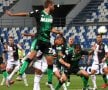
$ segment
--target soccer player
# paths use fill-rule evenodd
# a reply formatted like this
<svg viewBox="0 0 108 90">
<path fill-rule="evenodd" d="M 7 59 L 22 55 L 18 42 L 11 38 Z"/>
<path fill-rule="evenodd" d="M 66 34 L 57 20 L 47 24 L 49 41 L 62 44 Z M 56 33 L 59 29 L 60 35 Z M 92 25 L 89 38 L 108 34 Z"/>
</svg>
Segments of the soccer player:
<svg viewBox="0 0 108 90">
<path fill-rule="evenodd" d="M 53 71 L 58 80 L 61 78 L 62 70 L 62 66 L 60 62 L 59 61 L 60 58 L 64 55 L 65 45 L 65 40 L 63 36 L 57 36 L 55 40 L 54 41 L 54 46 L 53 46 L 55 53 L 54 54 L 55 58 L 54 63 L 54 67 Z M 64 90 L 67 90 L 66 84 L 65 83 L 62 85 Z"/>
<path fill-rule="evenodd" d="M 80 58 L 81 60 L 82 55 L 88 55 L 93 53 L 94 49 L 94 46 L 91 51 L 88 51 L 82 50 L 80 45 L 79 44 L 75 44 L 74 46 L 73 53 L 68 55 L 66 54 L 59 60 L 60 62 L 64 67 L 64 72 L 61 76 L 61 80 L 60 78 L 59 82 L 56 87 L 55 90 L 59 90 L 59 89 L 66 80 L 67 79 L 67 75 L 66 77 L 67 73 L 71 74 L 70 73 L 78 74 L 77 75 L 81 76 L 81 77 L 83 81 L 84 86 L 83 89 L 84 90 L 88 89 L 88 83 L 89 75 L 85 70 L 81 69 L 80 70 L 79 63 Z M 71 59 L 72 60 L 69 59 L 70 57 Z"/>
<path fill-rule="evenodd" d="M 11 36 L 9 36 L 8 39 L 8 43 L 9 44 L 5 45 L 4 50 L 4 54 L 8 53 L 6 54 L 8 55 L 7 60 L 6 71 L 9 72 L 13 72 L 8 76 L 8 80 L 10 81 L 15 73 L 19 70 L 20 66 L 20 63 L 18 59 L 19 59 L 18 50 L 18 49 L 22 50 L 21 46 L 19 44 L 15 44 L 14 42 L 14 38 Z M 12 69 L 14 68 L 14 70 Z M 15 69 L 14 67 L 15 66 Z M 12 71 L 12 70 L 13 70 L 13 71 Z"/>
<path fill-rule="evenodd" d="M 97 89 L 96 80 L 96 75 L 95 77 L 96 70 L 100 69 L 99 68 L 99 66 L 100 64 L 100 68 L 103 70 L 104 74 L 103 76 L 105 83 L 108 79 L 108 69 L 107 65 L 105 61 L 107 60 L 108 56 L 108 49 L 107 45 L 105 45 L 102 41 L 102 35 L 100 34 L 98 34 L 96 39 L 96 43 L 94 45 L 96 48 L 94 52 L 93 58 L 93 62 L 91 70 L 91 77 L 94 87 L 94 89 Z M 104 84 L 102 87 L 102 88 L 106 88 L 108 85 L 108 84 Z M 106 77 L 107 75 L 107 79 L 106 81 Z"/>
<path fill-rule="evenodd" d="M 4 79 L 5 77 L 6 85 L 8 86 L 13 83 L 14 83 L 14 81 L 8 80 L 8 76 L 9 76 L 8 72 L 6 70 L 6 65 L 5 64 L 6 60 L 2 50 L 3 50 L 3 46 L 2 48 L 3 44 L 2 46 L 3 42 L 3 38 L 0 37 L 0 49 L 1 47 L 0 51 L 1 49 L 0 56 L 0 68 L 3 74 Z"/>
<path fill-rule="evenodd" d="M 53 61 L 52 52 L 50 41 L 50 32 L 56 33 L 57 34 L 61 34 L 61 32 L 60 31 L 55 29 L 53 26 L 53 18 L 51 14 L 51 13 L 54 9 L 54 3 L 50 0 L 46 0 L 44 4 L 44 10 L 41 11 L 37 10 L 27 13 L 23 12 L 25 13 L 13 13 L 9 11 L 5 12 L 10 16 L 26 16 L 35 17 L 37 24 L 37 35 L 36 35 L 34 40 L 32 42 L 31 46 L 31 50 L 28 55 L 28 56 L 22 66 L 19 73 L 20 77 L 22 76 L 22 75 L 25 71 L 30 62 L 31 62 L 36 55 L 36 51 L 41 50 L 45 56 L 47 60 L 48 66 L 48 83 L 51 84 L 52 84 L 52 80 L 53 68 L 53 63 L 52 65 Z"/>
<path fill-rule="evenodd" d="M 67 54 L 73 53 L 72 52 L 72 51 L 74 47 L 74 38 L 73 37 L 69 37 L 68 43 L 66 48 L 67 50 Z M 67 86 L 71 85 L 70 84 L 70 75 L 67 75 L 68 80 L 67 81 Z"/>
</svg>

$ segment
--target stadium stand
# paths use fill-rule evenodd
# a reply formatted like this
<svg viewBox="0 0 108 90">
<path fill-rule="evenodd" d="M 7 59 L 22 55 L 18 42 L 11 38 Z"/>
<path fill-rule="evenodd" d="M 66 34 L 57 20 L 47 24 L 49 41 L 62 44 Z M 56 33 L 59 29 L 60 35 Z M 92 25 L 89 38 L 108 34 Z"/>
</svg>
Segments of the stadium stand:
<svg viewBox="0 0 108 90">
<path fill-rule="evenodd" d="M 66 27 L 56 27 L 60 30 L 63 30 L 65 38 L 66 38 L 67 41 L 70 36 L 71 36 L 75 38 L 75 43 L 79 43 L 83 46 L 82 47 L 86 48 L 90 48 L 92 43 L 95 42 L 96 38 L 97 30 L 100 26 L 74 26 L 68 30 L 67 31 Z M 15 37 L 14 40 L 15 38 L 15 43 L 23 43 L 24 47 L 26 51 L 26 53 L 29 51 L 31 43 L 31 39 L 32 41 L 31 37 L 22 37 L 22 36 L 21 34 L 25 32 L 26 33 L 36 33 L 36 27 L 14 27 L 10 28 L 6 27 L 3 28 L 2 26 L 0 29 L 0 36 L 4 37 L 4 41 L 5 43 L 8 39 L 8 36 L 11 35 Z M 103 37 L 103 41 L 107 44 L 108 44 L 108 31 Z M 108 25 L 106 25 L 107 30 L 108 29 Z M 55 37 L 55 35 L 52 36 Z"/>
<path fill-rule="evenodd" d="M 0 16 L 2 16 L 5 11 L 5 10 L 10 9 L 14 4 L 15 6 L 16 2 L 20 1 L 18 0 L 0 0 Z"/>
</svg>

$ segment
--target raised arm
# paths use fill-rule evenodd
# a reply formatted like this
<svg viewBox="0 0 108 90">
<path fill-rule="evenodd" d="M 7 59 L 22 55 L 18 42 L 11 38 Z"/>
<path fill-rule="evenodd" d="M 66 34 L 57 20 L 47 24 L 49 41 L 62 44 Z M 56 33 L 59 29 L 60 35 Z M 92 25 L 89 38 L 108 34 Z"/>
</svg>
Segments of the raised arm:
<svg viewBox="0 0 108 90">
<path fill-rule="evenodd" d="M 13 13 L 12 12 L 7 10 L 6 13 L 7 15 L 12 16 L 29 16 L 29 13 L 27 12 L 25 12 Z"/>
<path fill-rule="evenodd" d="M 26 36 L 35 37 L 36 35 L 37 34 L 26 33 L 22 33 L 22 36 Z"/>
<path fill-rule="evenodd" d="M 57 30 L 54 26 L 51 31 L 52 32 L 57 34 L 61 34 L 62 35 L 64 33 L 62 32 L 59 30 Z"/>
</svg>

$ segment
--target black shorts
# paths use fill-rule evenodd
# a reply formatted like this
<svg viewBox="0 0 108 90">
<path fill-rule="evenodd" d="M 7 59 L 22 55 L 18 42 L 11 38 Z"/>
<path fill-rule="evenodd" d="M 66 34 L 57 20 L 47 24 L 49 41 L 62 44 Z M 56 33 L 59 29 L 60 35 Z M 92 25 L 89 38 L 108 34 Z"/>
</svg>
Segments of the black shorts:
<svg viewBox="0 0 108 90">
<path fill-rule="evenodd" d="M 69 69 L 65 68 L 64 72 L 67 76 L 68 73 L 68 75 L 72 74 L 76 74 L 80 71 L 79 67 L 72 67 Z"/>
<path fill-rule="evenodd" d="M 53 50 L 49 41 L 49 43 L 47 42 L 43 42 L 45 41 L 38 40 L 37 44 L 38 46 L 38 50 L 40 50 L 44 53 L 42 54 L 53 54 Z"/>
<path fill-rule="evenodd" d="M 3 62 L 3 58 L 1 56 L 0 58 L 0 64 L 4 63 Z"/>
</svg>

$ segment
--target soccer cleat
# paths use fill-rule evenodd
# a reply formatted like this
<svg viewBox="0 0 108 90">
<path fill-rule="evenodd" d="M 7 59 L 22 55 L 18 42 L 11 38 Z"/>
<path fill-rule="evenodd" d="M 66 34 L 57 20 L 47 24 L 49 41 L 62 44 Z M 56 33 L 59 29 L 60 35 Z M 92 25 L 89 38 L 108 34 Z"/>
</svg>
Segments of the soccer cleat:
<svg viewBox="0 0 108 90">
<path fill-rule="evenodd" d="M 108 86 L 108 84 L 104 84 L 100 87 L 104 89 L 105 88 Z"/>
<path fill-rule="evenodd" d="M 22 81 L 23 80 L 21 75 L 20 75 L 15 79 L 18 81 Z"/>
<path fill-rule="evenodd" d="M 14 81 L 12 80 L 8 80 L 7 78 L 6 83 L 7 88 L 8 87 L 12 84 L 14 84 Z"/>
<path fill-rule="evenodd" d="M 50 89 L 51 90 L 55 90 L 52 84 L 49 84 L 47 81 L 46 83 L 46 87 L 47 85 Z"/>
<path fill-rule="evenodd" d="M 97 90 L 97 87 L 96 87 L 91 90 Z"/>
<path fill-rule="evenodd" d="M 70 86 L 70 82 L 67 82 L 66 86 L 68 86 L 66 87 Z"/>
</svg>

